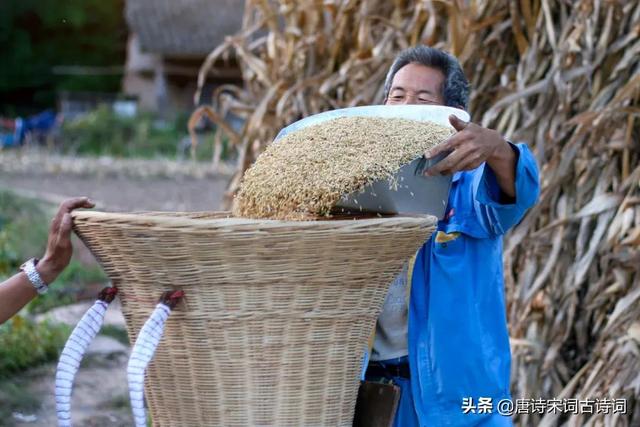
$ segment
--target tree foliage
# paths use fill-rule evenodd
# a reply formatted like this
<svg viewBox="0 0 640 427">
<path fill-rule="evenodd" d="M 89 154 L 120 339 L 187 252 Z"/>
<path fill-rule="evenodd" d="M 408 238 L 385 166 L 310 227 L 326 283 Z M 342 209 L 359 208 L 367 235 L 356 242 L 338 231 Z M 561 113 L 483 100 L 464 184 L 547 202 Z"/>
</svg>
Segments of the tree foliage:
<svg viewBox="0 0 640 427">
<path fill-rule="evenodd" d="M 123 14 L 124 0 L 20 0 L 0 1 L 0 63 L 0 112 L 7 113 L 18 111 L 33 110 L 53 105 L 56 92 L 62 90 L 81 91 L 118 91 L 121 75 L 84 76 L 53 74 L 56 66 L 109 66 L 124 65 L 127 30 Z"/>
</svg>

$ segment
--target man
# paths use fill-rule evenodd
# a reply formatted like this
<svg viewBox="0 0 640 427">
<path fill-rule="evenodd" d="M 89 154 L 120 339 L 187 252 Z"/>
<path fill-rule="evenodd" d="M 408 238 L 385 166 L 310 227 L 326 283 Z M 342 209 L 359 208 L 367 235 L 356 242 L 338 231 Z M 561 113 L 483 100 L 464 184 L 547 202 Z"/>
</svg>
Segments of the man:
<svg viewBox="0 0 640 427">
<path fill-rule="evenodd" d="M 393 283 L 378 322 L 371 357 L 366 376 L 368 380 L 389 379 L 402 388 L 394 426 L 511 426 L 511 418 L 497 414 L 498 401 L 510 398 L 510 352 L 505 305 L 502 260 L 502 237 L 508 229 L 518 223 L 539 195 L 538 169 L 527 145 L 508 142 L 497 132 L 450 116 L 450 122 L 457 132 L 446 141 L 425 153 L 428 158 L 443 152 L 450 152 L 445 159 L 427 171 L 426 175 L 453 174 L 445 218 L 438 222 L 437 230 Z M 469 85 L 457 60 L 446 52 L 419 45 L 401 52 L 392 64 L 385 82 L 385 105 L 418 104 L 445 105 L 467 110 Z"/>
<path fill-rule="evenodd" d="M 40 293 L 46 292 L 47 285 L 53 282 L 69 263 L 72 255 L 72 247 L 70 238 L 72 222 L 70 213 L 76 208 L 91 208 L 95 205 L 86 197 L 67 199 L 61 205 L 51 223 L 46 252 L 41 260 L 30 259 L 23 266 L 21 272 L 13 276 L 0 284 L 0 325 L 6 321 Z"/>
</svg>

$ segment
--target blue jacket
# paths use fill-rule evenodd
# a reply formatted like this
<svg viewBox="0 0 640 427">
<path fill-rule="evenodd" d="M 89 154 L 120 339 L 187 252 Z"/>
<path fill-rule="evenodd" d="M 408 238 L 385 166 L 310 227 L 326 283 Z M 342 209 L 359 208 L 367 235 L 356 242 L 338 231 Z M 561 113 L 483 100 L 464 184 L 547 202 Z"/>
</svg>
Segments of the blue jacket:
<svg viewBox="0 0 640 427">
<path fill-rule="evenodd" d="M 526 212 L 537 200 L 539 193 L 538 171 L 534 157 L 525 144 L 511 145 L 518 152 L 515 183 L 515 200 L 504 204 L 494 172 L 485 164 L 472 171 L 454 174 L 445 219 L 438 222 L 437 231 L 423 246 L 418 253 L 412 273 L 409 310 L 409 352 L 413 395 L 420 424 L 424 426 L 486 426 L 511 425 L 510 418 L 495 415 L 497 401 L 510 398 L 510 349 L 506 315 L 502 260 L 502 235 L 520 221 Z M 463 413 L 462 402 L 469 396 L 476 403 L 480 397 L 492 398 L 494 414 Z"/>
</svg>

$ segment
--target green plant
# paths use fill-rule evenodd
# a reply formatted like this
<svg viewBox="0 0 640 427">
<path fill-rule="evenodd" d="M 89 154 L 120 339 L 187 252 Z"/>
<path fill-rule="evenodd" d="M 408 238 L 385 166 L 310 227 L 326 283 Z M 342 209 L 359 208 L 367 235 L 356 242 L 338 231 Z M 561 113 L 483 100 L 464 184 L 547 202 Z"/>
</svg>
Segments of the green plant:
<svg viewBox="0 0 640 427">
<path fill-rule="evenodd" d="M 6 377 L 11 374 L 22 371 L 35 365 L 57 359 L 60 350 L 63 346 L 71 331 L 68 326 L 61 324 L 54 324 L 47 322 L 37 323 L 18 315 L 0 326 L 0 378 Z"/>
<path fill-rule="evenodd" d="M 48 293 L 32 300 L 26 307 L 27 311 L 32 314 L 44 313 L 54 308 L 70 304 L 75 301 L 71 290 L 56 283 L 49 286 Z"/>
<path fill-rule="evenodd" d="M 116 157 L 140 157 L 145 158 L 164 157 L 175 158 L 179 151 L 181 142 L 187 135 L 186 115 L 179 115 L 172 121 L 167 122 L 159 120 L 151 114 L 143 113 L 131 118 L 121 117 L 116 114 L 107 106 L 103 106 L 92 112 L 75 120 L 63 124 L 61 139 L 64 143 L 62 150 L 69 154 L 92 155 L 106 155 Z M 210 160 L 212 154 L 212 136 L 208 136 L 198 145 L 197 154 L 198 159 Z"/>
<path fill-rule="evenodd" d="M 108 67 L 125 63 L 127 30 L 123 12 L 125 1 L 77 0 L 56 1 L 52 0 L 25 0 L 19 1 L 0 2 L 0 45 L 7 48 L 2 49 L 2 65 L 0 73 L 0 114 L 28 114 L 54 105 L 57 91 L 82 91 L 115 92 L 119 90 L 122 76 L 86 73 L 68 73 L 56 71 L 59 66 L 74 65 L 82 71 L 84 67 Z"/>
<path fill-rule="evenodd" d="M 115 339 L 121 343 L 128 346 L 130 345 L 130 343 L 127 331 L 124 328 L 113 325 L 103 325 L 103 326 L 100 332 L 101 335 L 108 336 Z"/>
<path fill-rule="evenodd" d="M 118 395 L 114 395 L 110 401 L 107 406 L 108 408 L 121 409 L 130 409 L 130 400 L 129 395 L 125 394 L 116 394 Z"/>
<path fill-rule="evenodd" d="M 45 248 L 48 231 L 50 213 L 47 206 L 30 199 L 19 197 L 10 192 L 0 191 L 0 278 L 5 277 L 14 272 L 25 259 L 43 254 Z"/>
<path fill-rule="evenodd" d="M 14 249 L 11 245 L 9 241 L 9 236 L 6 230 L 2 229 L 0 225 L 0 277 L 4 277 L 9 275 L 9 273 L 17 267 L 19 263 L 19 259 Z"/>
<path fill-rule="evenodd" d="M 36 314 L 45 312 L 56 307 L 66 305 L 72 303 L 76 300 L 75 295 L 85 284 L 96 283 L 105 283 L 109 280 L 106 275 L 98 265 L 87 266 L 75 260 L 71 260 L 70 264 L 50 286 L 48 293 L 33 300 L 28 304 L 27 309 L 30 313 Z"/>
<path fill-rule="evenodd" d="M 19 384 L 20 383 L 12 378 L 7 381 L 0 381 L 0 426 L 4 426 L 3 421 L 4 420 L 10 419 L 12 412 L 16 411 L 21 412 L 32 412 L 37 410 L 40 405 L 41 400 Z"/>
</svg>

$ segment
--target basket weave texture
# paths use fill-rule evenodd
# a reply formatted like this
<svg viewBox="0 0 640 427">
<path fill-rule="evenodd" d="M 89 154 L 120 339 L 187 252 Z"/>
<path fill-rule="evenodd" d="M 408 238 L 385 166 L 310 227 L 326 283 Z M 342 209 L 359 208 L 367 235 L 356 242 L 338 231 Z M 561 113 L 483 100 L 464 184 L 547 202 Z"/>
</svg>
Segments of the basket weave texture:
<svg viewBox="0 0 640 427">
<path fill-rule="evenodd" d="M 315 221 L 276 221 L 230 218 L 228 213 L 170 213 L 119 214 L 81 211 L 73 213 L 74 229 L 100 261 L 114 285 L 118 287 L 129 336 L 133 342 L 164 290 L 184 289 L 185 297 L 167 321 L 164 335 L 146 375 L 145 392 L 154 426 L 351 426 L 364 353 L 390 284 L 405 262 L 432 233 L 437 219 L 427 216 Z"/>
</svg>

